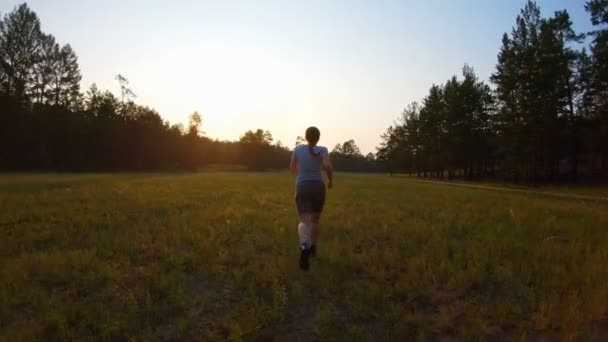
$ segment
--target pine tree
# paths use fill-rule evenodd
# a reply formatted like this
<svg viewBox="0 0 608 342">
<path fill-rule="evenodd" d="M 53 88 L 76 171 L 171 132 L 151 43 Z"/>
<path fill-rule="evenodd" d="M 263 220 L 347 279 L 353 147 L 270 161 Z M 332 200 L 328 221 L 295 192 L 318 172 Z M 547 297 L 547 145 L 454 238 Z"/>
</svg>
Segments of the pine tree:
<svg viewBox="0 0 608 342">
<path fill-rule="evenodd" d="M 73 106 L 79 101 L 81 75 L 79 68 L 77 56 L 69 44 L 62 47 L 55 56 L 56 60 L 55 66 L 56 66 L 51 75 L 51 98 L 49 102 L 55 105 L 60 105 L 68 107 Z"/>
<path fill-rule="evenodd" d="M 24 3 L 8 14 L 0 22 L 0 65 L 3 70 L 3 87 L 8 94 L 16 99 L 17 103 L 24 103 L 29 101 L 28 96 L 35 84 L 34 66 L 39 62 L 40 56 L 39 50 L 43 39 L 43 34 L 40 28 L 40 22 L 36 14 Z"/>
<path fill-rule="evenodd" d="M 592 61 L 592 69 L 590 85 L 590 95 L 592 98 L 592 107 L 590 111 L 593 118 L 594 132 L 593 145 L 595 153 L 601 157 L 602 170 L 605 176 L 608 176 L 608 133 L 608 30 L 606 26 L 608 23 L 608 0 L 593 0 L 587 2 L 585 7 L 590 14 L 592 23 L 598 29 L 591 33 L 593 37 L 593 41 L 591 45 Z"/>
</svg>

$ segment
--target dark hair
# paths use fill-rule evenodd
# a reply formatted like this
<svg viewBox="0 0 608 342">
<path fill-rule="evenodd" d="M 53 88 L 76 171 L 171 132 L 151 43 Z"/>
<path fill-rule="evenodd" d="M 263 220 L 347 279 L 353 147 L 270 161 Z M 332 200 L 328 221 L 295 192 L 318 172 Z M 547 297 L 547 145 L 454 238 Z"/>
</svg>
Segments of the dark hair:
<svg viewBox="0 0 608 342">
<path fill-rule="evenodd" d="M 313 148 L 318 142 L 320 138 L 320 133 L 319 129 L 313 126 L 307 128 L 305 134 L 305 138 L 308 143 L 308 147 L 310 154 L 317 158 L 320 158 L 320 152 L 316 153 L 314 152 Z"/>
</svg>

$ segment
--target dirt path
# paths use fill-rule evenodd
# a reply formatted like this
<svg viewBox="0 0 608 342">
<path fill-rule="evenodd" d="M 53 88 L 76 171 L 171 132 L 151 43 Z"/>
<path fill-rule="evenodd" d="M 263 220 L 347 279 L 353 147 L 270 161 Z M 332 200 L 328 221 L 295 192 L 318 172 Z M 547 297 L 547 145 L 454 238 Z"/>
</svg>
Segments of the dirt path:
<svg viewBox="0 0 608 342">
<path fill-rule="evenodd" d="M 519 193 L 531 195 L 535 195 L 544 196 L 563 199 L 574 200 L 596 201 L 608 203 L 608 197 L 593 196 L 567 193 L 538 191 L 533 190 L 499 187 L 451 182 L 443 181 L 425 180 L 409 178 L 404 178 L 409 181 L 433 184 L 454 186 L 459 187 L 475 189 L 498 191 L 504 192 Z"/>
</svg>

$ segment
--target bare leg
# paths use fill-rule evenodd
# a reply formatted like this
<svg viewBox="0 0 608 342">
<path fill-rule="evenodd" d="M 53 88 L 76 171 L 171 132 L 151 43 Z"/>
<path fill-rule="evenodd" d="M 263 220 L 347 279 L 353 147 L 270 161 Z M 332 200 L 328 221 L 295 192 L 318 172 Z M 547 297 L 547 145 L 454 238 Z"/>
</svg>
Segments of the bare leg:
<svg viewBox="0 0 608 342">
<path fill-rule="evenodd" d="M 310 215 L 311 227 L 311 234 L 312 244 L 316 244 L 319 236 L 320 224 L 320 219 L 321 213 L 313 213 Z"/>
<path fill-rule="evenodd" d="M 298 224 L 298 234 L 301 246 L 309 246 L 311 242 L 311 215 L 309 214 L 303 214 L 301 215 L 300 216 L 300 223 L 302 224 Z"/>
</svg>

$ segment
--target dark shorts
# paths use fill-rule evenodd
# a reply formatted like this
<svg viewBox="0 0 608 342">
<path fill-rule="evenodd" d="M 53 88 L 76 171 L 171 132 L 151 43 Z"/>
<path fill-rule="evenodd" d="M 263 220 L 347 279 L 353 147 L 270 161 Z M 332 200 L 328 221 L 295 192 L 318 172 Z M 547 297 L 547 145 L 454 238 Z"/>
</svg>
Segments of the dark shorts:
<svg viewBox="0 0 608 342">
<path fill-rule="evenodd" d="M 321 213 L 324 206 L 326 194 L 326 190 L 324 182 L 320 181 L 305 181 L 297 184 L 296 187 L 296 203 L 299 214 L 316 213 Z"/>
</svg>

